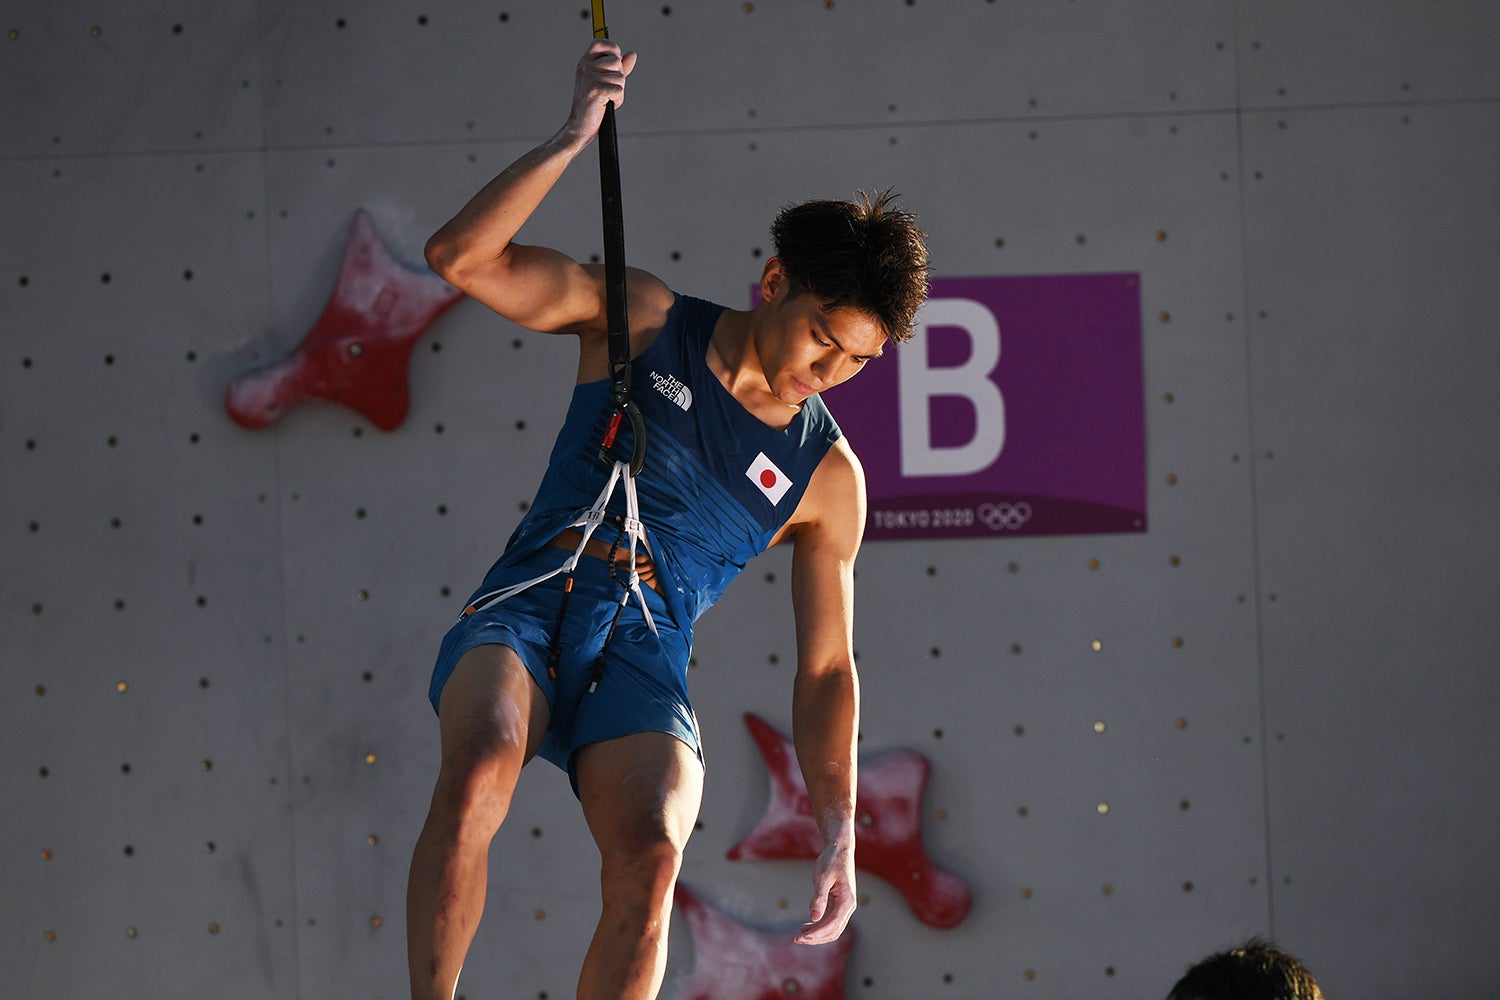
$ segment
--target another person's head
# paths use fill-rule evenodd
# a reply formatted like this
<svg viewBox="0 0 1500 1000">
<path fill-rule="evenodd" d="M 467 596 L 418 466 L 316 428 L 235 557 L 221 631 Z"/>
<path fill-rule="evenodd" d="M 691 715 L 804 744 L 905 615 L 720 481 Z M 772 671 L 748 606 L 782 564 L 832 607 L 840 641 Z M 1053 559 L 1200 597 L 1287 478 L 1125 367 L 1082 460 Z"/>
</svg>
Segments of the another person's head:
<svg viewBox="0 0 1500 1000">
<path fill-rule="evenodd" d="M 1323 996 L 1311 973 L 1298 960 L 1267 941 L 1253 938 L 1241 947 L 1209 956 L 1195 965 L 1176 984 L 1165 1000 L 1323 1000 Z"/>
<path fill-rule="evenodd" d="M 827 311 L 848 307 L 866 313 L 877 321 L 890 340 L 900 343 L 910 339 L 914 318 L 928 291 L 928 261 L 924 235 L 913 214 L 895 207 L 890 189 L 873 196 L 862 192 L 857 201 L 815 200 L 788 206 L 778 213 L 771 230 L 775 252 L 797 292 L 815 295 Z"/>
</svg>

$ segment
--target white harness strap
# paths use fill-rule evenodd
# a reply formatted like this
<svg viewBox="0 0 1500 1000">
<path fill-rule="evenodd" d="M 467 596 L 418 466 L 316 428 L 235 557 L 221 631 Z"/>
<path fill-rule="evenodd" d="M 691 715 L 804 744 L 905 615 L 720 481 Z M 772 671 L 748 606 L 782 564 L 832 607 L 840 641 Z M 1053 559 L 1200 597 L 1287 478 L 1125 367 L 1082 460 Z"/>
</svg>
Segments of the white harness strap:
<svg viewBox="0 0 1500 1000">
<path fill-rule="evenodd" d="M 569 527 L 581 530 L 582 538 L 574 552 L 558 567 L 535 578 L 478 596 L 460 615 L 460 620 L 479 611 L 485 610 L 561 573 L 572 573 L 576 568 L 589 541 L 597 528 L 607 520 L 607 506 L 617 484 L 623 480 L 626 504 L 626 515 L 622 526 L 630 554 L 630 573 L 620 600 L 622 605 L 627 603 L 632 595 L 636 597 L 648 627 L 657 635 L 657 630 L 641 589 L 639 574 L 635 568 L 638 545 L 651 555 L 644 528 L 639 518 L 639 509 L 634 476 L 627 461 L 616 461 L 609 478 L 593 505 L 581 514 Z"/>
</svg>

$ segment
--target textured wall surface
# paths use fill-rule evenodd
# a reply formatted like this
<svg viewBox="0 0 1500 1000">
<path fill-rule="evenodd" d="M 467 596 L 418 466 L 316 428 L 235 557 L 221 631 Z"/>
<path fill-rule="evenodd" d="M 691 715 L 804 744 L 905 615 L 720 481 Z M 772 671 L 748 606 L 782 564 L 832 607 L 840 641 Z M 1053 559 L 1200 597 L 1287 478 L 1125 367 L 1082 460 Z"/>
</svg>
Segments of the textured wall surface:
<svg viewBox="0 0 1500 1000">
<path fill-rule="evenodd" d="M 1500 7 L 1478 0 L 1141 0 L 771 0 L 669 4 L 612 0 L 611 34 L 642 54 L 620 119 L 629 259 L 683 290 L 740 306 L 767 253 L 769 217 L 785 202 L 892 184 L 923 217 L 939 276 L 1137 272 L 1142 285 L 1150 531 L 1136 535 L 868 544 L 860 556 L 856 641 L 864 687 L 863 754 L 918 749 L 934 766 L 922 815 L 928 850 L 973 887 L 973 912 L 952 931 L 918 924 L 891 886 L 865 876 L 847 995 L 895 1000 L 1159 996 L 1200 955 L 1266 933 L 1305 958 L 1332 997 L 1492 996 L 1499 804 L 1492 606 L 1499 595 L 1500 298 Z M 584 4 L 151 0 L 129 5 L 21 0 L 0 19 L 0 581 L 0 995 L 387 999 L 405 994 L 405 869 L 436 771 L 436 722 L 424 698 L 436 642 L 531 498 L 567 397 L 574 345 L 513 328 L 473 302 L 460 302 L 417 343 L 406 424 L 388 435 L 338 406 L 309 403 L 257 433 L 229 421 L 222 398 L 232 376 L 298 345 L 333 289 L 353 215 L 364 208 L 393 254 L 416 264 L 424 239 L 494 173 L 561 123 L 588 27 Z M 794 658 L 785 551 L 756 561 L 699 628 L 693 695 L 707 737 L 708 789 L 683 881 L 752 926 L 792 926 L 806 907 L 807 865 L 724 859 L 765 808 L 766 770 L 742 723 L 748 710 L 787 730 Z M 488 912 L 459 990 L 471 996 L 568 997 L 597 911 L 596 854 L 562 775 L 532 766 L 493 852 Z M 583 258 L 600 252 L 596 172 L 582 160 L 537 214 L 526 235 Z M 665 998 L 684 983 L 694 952 L 677 926 Z"/>
</svg>

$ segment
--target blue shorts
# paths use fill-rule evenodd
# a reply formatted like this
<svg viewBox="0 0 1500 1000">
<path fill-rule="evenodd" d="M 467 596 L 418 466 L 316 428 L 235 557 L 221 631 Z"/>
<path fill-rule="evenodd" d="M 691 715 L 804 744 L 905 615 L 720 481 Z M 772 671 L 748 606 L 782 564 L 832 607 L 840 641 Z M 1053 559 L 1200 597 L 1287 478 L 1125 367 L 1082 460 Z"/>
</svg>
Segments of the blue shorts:
<svg viewBox="0 0 1500 1000">
<path fill-rule="evenodd" d="M 431 681 L 428 698 L 438 711 L 442 690 L 462 655 L 487 643 L 507 646 L 516 653 L 545 696 L 550 709 L 549 729 L 537 753 L 568 772 L 576 790 L 573 754 L 587 744 L 641 732 L 663 731 L 685 742 L 703 761 L 698 725 L 688 697 L 686 676 L 692 638 L 677 627 L 662 597 L 651 588 L 641 587 L 658 633 L 652 633 L 633 594 L 619 619 L 605 655 L 605 666 L 595 692 L 589 693 L 597 659 L 622 594 L 605 561 L 585 554 L 579 561 L 561 629 L 560 652 L 555 679 L 548 674 L 548 663 L 566 575 L 559 574 L 493 606 L 460 619 L 443 638 Z M 549 545 L 513 564 L 493 567 L 473 598 L 540 575 L 565 562 L 569 552 Z"/>
</svg>

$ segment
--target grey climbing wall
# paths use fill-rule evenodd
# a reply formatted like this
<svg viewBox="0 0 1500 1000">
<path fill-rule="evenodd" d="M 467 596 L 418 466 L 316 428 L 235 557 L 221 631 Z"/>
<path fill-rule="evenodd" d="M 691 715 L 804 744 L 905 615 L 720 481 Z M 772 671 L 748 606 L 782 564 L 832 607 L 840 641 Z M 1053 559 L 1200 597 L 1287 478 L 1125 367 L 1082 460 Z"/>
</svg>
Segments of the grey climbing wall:
<svg viewBox="0 0 1500 1000">
<path fill-rule="evenodd" d="M 1495 515 L 1500 313 L 1490 287 L 1500 261 L 1500 10 L 1475 2 L 783 0 L 673 4 L 612 0 L 611 34 L 642 54 L 621 117 L 629 259 L 681 289 L 741 307 L 768 250 L 767 221 L 782 203 L 892 184 L 923 217 L 939 277 L 1131 272 L 1141 276 L 1149 531 L 1125 535 L 867 543 L 859 561 L 857 643 L 864 688 L 863 753 L 916 749 L 933 765 L 921 825 L 932 860 L 969 881 L 974 908 L 956 929 L 923 926 L 891 885 L 864 875 L 845 990 L 871 1000 L 1162 996 L 1190 961 L 1259 932 L 1303 956 L 1332 996 L 1486 996 L 1500 871 L 1489 844 L 1499 816 L 1489 607 L 1500 593 Z M 571 382 L 572 344 L 514 329 L 473 302 L 459 302 L 419 339 L 410 364 L 411 413 L 391 434 L 343 407 L 309 402 L 260 432 L 230 422 L 222 398 L 232 377 L 301 343 L 333 290 L 355 212 L 366 210 L 389 252 L 416 267 L 424 239 L 491 175 L 561 123 L 588 26 L 584 4 L 142 2 L 125 9 L 30 0 L 0 13 L 0 765 L 0 995 L 396 998 L 404 994 L 403 885 L 436 768 L 436 724 L 424 695 L 437 640 L 532 496 Z M 794 659 L 785 551 L 759 559 L 701 625 L 692 680 L 709 762 L 708 791 L 682 880 L 747 926 L 792 927 L 810 889 L 804 862 L 726 860 L 766 807 L 766 769 L 742 721 L 752 711 L 786 731 Z M 488 909 L 460 994 L 568 997 L 597 910 L 594 850 L 561 774 L 533 766 L 494 848 Z M 526 233 L 583 258 L 600 252 L 596 175 L 581 161 Z M 664 998 L 678 995 L 696 957 L 679 921 Z"/>
</svg>

